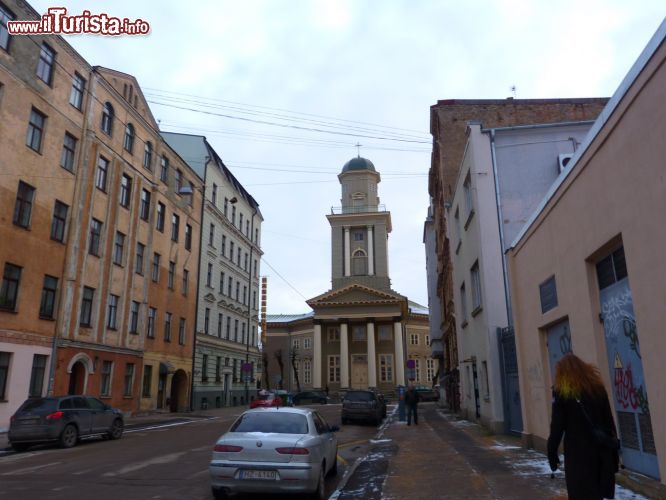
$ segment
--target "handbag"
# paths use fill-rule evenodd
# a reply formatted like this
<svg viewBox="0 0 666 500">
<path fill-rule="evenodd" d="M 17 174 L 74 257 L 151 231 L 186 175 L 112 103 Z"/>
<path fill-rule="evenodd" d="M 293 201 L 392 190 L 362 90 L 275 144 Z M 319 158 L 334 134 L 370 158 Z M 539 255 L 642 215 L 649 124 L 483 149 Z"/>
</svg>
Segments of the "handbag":
<svg viewBox="0 0 666 500">
<path fill-rule="evenodd" d="M 599 445 L 614 451 L 620 450 L 621 445 L 620 439 L 610 434 L 603 429 L 593 423 L 581 401 L 577 399 L 576 400 L 580 407 L 584 416 L 590 427 L 594 441 Z"/>
</svg>

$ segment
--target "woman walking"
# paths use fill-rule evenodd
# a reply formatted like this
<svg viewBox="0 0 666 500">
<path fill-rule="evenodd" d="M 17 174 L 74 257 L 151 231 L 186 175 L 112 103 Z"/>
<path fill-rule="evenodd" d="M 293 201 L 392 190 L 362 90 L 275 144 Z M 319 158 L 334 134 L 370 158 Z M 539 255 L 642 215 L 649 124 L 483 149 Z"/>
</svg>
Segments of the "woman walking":
<svg viewBox="0 0 666 500">
<path fill-rule="evenodd" d="M 604 498 L 614 498 L 615 480 L 619 459 L 616 432 L 607 394 L 597 368 L 572 354 L 567 354 L 557 363 L 556 368 L 550 435 L 548 439 L 548 457 L 551 469 L 555 471 L 559 465 L 558 448 L 564 434 L 564 454 L 566 483 L 570 500 L 596 500 Z"/>
</svg>

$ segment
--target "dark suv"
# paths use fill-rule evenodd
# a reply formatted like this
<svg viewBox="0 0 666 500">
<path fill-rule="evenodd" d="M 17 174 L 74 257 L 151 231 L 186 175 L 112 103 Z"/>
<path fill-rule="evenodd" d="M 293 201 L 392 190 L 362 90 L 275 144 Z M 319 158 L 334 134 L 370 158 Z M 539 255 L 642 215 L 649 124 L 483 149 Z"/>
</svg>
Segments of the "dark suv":
<svg viewBox="0 0 666 500">
<path fill-rule="evenodd" d="M 34 398 L 26 400 L 11 418 L 8 439 L 12 447 L 18 452 L 26 449 L 33 444 L 56 441 L 63 448 L 74 447 L 80 437 L 100 435 L 113 439 L 119 439 L 122 435 L 124 427 L 123 414 L 118 410 L 112 408 L 95 398 L 84 396 L 63 396 L 59 397 Z"/>
<path fill-rule="evenodd" d="M 382 395 L 372 391 L 366 390 L 351 390 L 346 393 L 343 400 L 341 418 L 342 424 L 346 424 L 351 420 L 358 420 L 369 421 L 377 425 L 386 415 L 386 403 Z"/>
<path fill-rule="evenodd" d="M 325 391 L 304 391 L 296 394 L 293 398 L 294 405 L 315 404 L 328 404 L 328 398 Z"/>
</svg>

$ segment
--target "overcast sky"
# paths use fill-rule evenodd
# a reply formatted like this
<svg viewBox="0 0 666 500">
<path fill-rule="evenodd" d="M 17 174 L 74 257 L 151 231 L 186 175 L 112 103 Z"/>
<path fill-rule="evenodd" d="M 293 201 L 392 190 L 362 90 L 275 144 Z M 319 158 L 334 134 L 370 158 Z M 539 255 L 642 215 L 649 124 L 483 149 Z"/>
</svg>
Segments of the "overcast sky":
<svg viewBox="0 0 666 500">
<path fill-rule="evenodd" d="M 442 99 L 460 98 L 473 99 L 507 98 L 515 84 L 517 98 L 557 98 L 611 96 L 666 14 L 663 0 L 486 1 L 404 0 L 285 0 L 101 1 L 31 1 L 40 14 L 53 6 L 65 6 L 72 15 L 86 10 L 150 22 L 149 36 L 112 38 L 88 35 L 68 36 L 68 41 L 91 63 L 135 75 L 164 131 L 205 134 L 224 161 L 259 203 L 263 214 L 262 247 L 265 253 L 260 272 L 268 277 L 268 313 L 308 312 L 304 297 L 309 299 L 331 288 L 330 227 L 325 215 L 340 204 L 340 186 L 336 176 L 346 161 L 357 155 L 354 144 L 361 142 L 361 155 L 371 160 L 383 177 L 378 194 L 392 215 L 393 231 L 389 238 L 390 268 L 393 289 L 427 306 L 423 226 L 428 204 L 427 175 L 430 164 L 429 107 Z M 313 128 L 340 132 L 335 134 L 304 130 Z"/>
</svg>

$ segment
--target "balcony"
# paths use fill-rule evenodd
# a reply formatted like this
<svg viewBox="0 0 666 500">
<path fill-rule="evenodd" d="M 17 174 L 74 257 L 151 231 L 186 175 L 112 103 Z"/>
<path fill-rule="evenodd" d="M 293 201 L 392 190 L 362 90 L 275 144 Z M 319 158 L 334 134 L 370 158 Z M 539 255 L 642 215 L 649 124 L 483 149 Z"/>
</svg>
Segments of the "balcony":
<svg viewBox="0 0 666 500">
<path fill-rule="evenodd" d="M 387 212 L 386 208 L 384 204 L 379 204 L 377 205 L 367 205 L 351 206 L 335 207 L 331 207 L 331 214 L 335 215 L 346 214 L 352 214 L 382 212 Z"/>
</svg>

